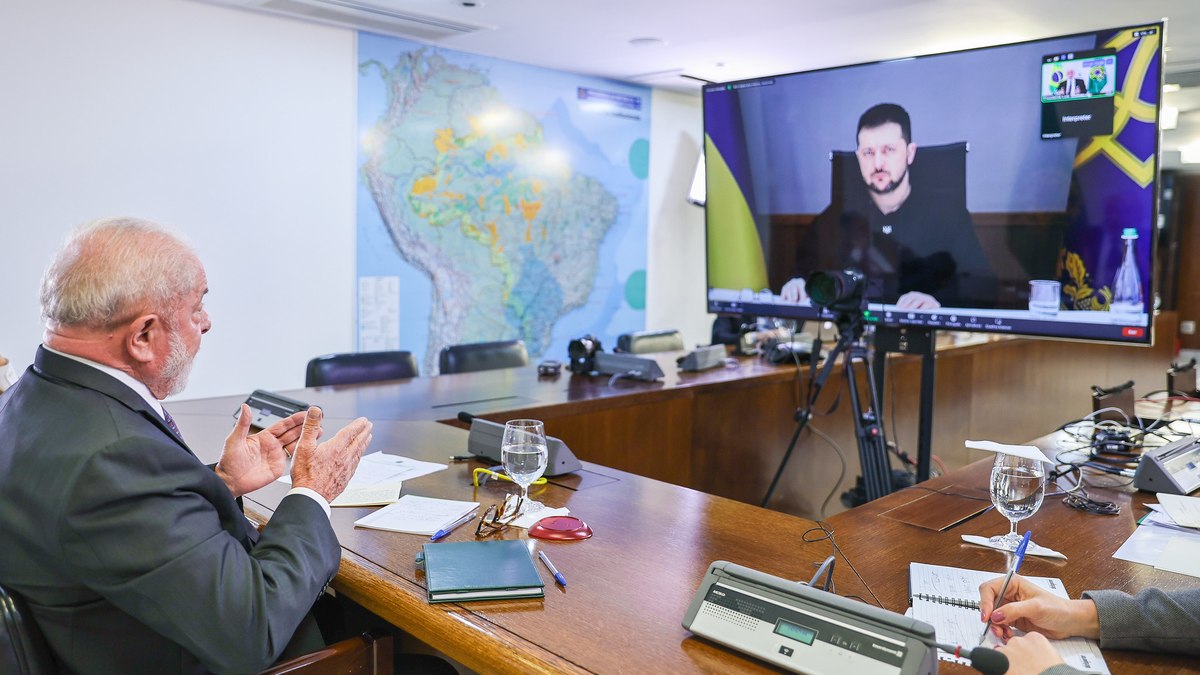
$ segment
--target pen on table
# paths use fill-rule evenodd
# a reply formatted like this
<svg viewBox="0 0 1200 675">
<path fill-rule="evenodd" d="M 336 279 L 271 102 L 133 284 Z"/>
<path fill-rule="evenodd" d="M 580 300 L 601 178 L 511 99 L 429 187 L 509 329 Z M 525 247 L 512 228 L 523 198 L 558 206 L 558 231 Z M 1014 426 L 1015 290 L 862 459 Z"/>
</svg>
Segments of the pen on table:
<svg viewBox="0 0 1200 675">
<path fill-rule="evenodd" d="M 567 584 L 564 576 L 557 570 L 544 551 L 539 551 L 538 556 L 552 574 L 556 581 L 565 588 Z"/>
<path fill-rule="evenodd" d="M 997 597 L 997 603 L 993 608 L 993 612 L 1003 602 L 1004 596 L 1013 576 L 1019 569 L 1023 561 L 1031 536 L 1031 531 L 1027 531 L 1022 540 L 1015 553 L 1016 558 L 1012 567 L 1006 575 L 1005 580 Z M 980 638 L 979 644 L 983 644 L 992 625 L 990 617 Z"/>
<path fill-rule="evenodd" d="M 477 456 L 473 455 L 455 455 L 450 457 L 450 462 L 462 462 L 477 459 Z"/>
<path fill-rule="evenodd" d="M 472 509 L 449 524 L 444 526 L 429 538 L 432 541 L 436 541 L 450 534 L 453 530 L 474 518 L 477 511 L 477 507 Z"/>
</svg>

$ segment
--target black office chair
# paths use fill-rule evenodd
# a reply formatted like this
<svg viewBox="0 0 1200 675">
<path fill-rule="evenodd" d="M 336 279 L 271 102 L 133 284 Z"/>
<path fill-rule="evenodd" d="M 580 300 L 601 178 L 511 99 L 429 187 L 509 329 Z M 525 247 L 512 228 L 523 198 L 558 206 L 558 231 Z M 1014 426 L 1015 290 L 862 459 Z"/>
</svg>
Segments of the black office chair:
<svg viewBox="0 0 1200 675">
<path fill-rule="evenodd" d="M 48 648 L 38 628 L 33 622 L 29 611 L 23 600 L 0 585 L 0 618 L 4 628 L 0 632 L 0 672 L 22 675 L 50 675 L 57 672 Z"/>
<path fill-rule="evenodd" d="M 936 200 L 950 210 L 966 209 L 966 161 L 970 146 L 965 141 L 941 145 L 918 145 L 914 160 L 909 170 L 913 182 L 922 184 L 922 190 L 936 194 Z M 830 155 L 831 167 L 831 205 L 836 205 L 844 209 L 863 204 L 869 197 L 854 151 L 832 151 Z"/>
<path fill-rule="evenodd" d="M 439 370 L 441 374 L 460 373 L 527 366 L 529 362 L 528 354 L 524 342 L 520 340 L 501 341 L 463 344 L 444 347 L 439 354 Z"/>
<path fill-rule="evenodd" d="M 380 351 L 323 355 L 312 359 L 307 363 L 305 387 L 371 382 L 415 377 L 419 375 L 418 366 L 412 353 L 407 351 Z"/>
</svg>

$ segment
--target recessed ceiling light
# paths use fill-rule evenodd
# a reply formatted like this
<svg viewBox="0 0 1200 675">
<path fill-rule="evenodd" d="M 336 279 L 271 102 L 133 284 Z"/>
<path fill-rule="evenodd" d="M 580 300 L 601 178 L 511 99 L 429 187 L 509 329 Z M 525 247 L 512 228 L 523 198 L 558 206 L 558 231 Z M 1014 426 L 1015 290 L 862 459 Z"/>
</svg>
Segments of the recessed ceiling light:
<svg viewBox="0 0 1200 675">
<path fill-rule="evenodd" d="M 652 37 L 639 37 L 628 40 L 630 45 L 636 47 L 662 47 L 667 45 L 666 41 L 660 38 Z"/>
<path fill-rule="evenodd" d="M 1177 92 L 1181 90 L 1181 85 L 1173 83 L 1168 83 L 1163 85 L 1162 93 L 1172 93 Z"/>
</svg>

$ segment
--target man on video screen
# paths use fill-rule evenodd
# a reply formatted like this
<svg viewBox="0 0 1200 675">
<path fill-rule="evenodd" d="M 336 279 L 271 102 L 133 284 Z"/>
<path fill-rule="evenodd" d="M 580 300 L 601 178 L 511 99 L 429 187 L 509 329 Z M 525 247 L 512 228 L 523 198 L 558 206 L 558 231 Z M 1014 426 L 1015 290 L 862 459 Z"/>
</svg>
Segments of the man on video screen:
<svg viewBox="0 0 1200 675">
<path fill-rule="evenodd" d="M 785 302 L 803 302 L 807 299 L 804 278 L 813 271 L 853 268 L 864 272 L 867 282 L 866 297 L 870 301 L 894 304 L 903 309 L 933 309 L 944 306 L 961 307 L 987 307 L 995 304 L 996 280 L 974 230 L 965 205 L 965 176 L 932 176 L 933 158 L 916 164 L 925 169 L 918 181 L 911 178 L 915 160 L 924 158 L 912 141 L 910 115 L 899 105 L 884 102 L 870 108 L 859 118 L 855 156 L 861 181 L 846 179 L 840 191 L 835 183 L 834 198 L 829 207 L 815 219 L 798 253 L 796 276 L 785 284 L 780 295 Z"/>
</svg>

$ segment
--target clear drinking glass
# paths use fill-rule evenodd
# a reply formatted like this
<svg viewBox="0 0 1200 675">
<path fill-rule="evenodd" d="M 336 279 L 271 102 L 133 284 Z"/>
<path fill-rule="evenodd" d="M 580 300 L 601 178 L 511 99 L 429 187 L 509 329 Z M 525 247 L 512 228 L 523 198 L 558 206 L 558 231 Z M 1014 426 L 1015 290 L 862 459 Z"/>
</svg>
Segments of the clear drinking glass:
<svg viewBox="0 0 1200 675">
<path fill-rule="evenodd" d="M 998 511 L 1010 521 L 1010 530 L 1008 534 L 990 537 L 990 543 L 1014 551 L 1021 542 L 1022 538 L 1017 532 L 1017 522 L 1034 514 L 1041 507 L 1045 490 L 1045 470 L 1044 463 L 1038 460 L 1008 454 L 998 453 L 995 458 L 991 474 L 990 487 L 991 498 Z"/>
<path fill-rule="evenodd" d="M 507 422 L 503 433 L 501 453 L 503 466 L 508 476 L 521 487 L 522 493 L 523 512 L 533 512 L 541 509 L 545 506 L 539 502 L 528 500 L 528 486 L 542 476 L 547 467 L 548 459 L 547 443 L 543 423 L 537 420 L 520 419 Z"/>
</svg>

